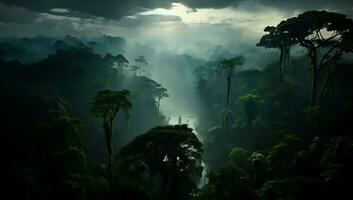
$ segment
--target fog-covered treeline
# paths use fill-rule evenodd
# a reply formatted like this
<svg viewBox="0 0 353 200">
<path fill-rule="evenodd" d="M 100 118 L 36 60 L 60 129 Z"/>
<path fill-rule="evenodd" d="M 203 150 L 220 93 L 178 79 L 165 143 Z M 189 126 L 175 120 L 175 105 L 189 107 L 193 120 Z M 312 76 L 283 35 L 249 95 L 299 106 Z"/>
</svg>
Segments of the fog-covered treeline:
<svg viewBox="0 0 353 200">
<path fill-rule="evenodd" d="M 248 50 L 237 54 L 224 48 L 216 49 L 206 58 L 155 48 L 152 44 L 132 43 L 126 38 L 110 36 L 84 37 L 68 35 L 61 37 L 40 36 L 23 38 L 17 37 L 0 38 L 0 59 L 1 119 L 5 150 L 6 182 L 11 199 L 191 199 L 206 200 L 227 199 L 258 200 L 295 199 L 342 199 L 351 197 L 353 145 L 352 129 L 353 109 L 353 70 L 352 66 L 353 40 L 353 20 L 342 14 L 324 11 L 309 11 L 282 21 L 275 26 L 264 27 L 264 36 Z"/>
</svg>

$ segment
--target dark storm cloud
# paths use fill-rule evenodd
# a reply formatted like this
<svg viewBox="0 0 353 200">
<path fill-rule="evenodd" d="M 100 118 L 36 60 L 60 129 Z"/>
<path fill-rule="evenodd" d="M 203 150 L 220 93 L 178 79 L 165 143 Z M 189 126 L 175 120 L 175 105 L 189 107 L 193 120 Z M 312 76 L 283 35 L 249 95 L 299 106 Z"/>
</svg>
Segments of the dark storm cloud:
<svg viewBox="0 0 353 200">
<path fill-rule="evenodd" d="M 101 17 L 109 19 L 120 19 L 125 16 L 132 15 L 139 11 L 146 9 L 161 8 L 167 8 L 171 7 L 173 2 L 177 3 L 181 3 L 191 8 L 220 8 L 239 5 L 239 3 L 252 1 L 255 2 L 285 10 L 291 11 L 297 9 L 306 10 L 328 8 L 347 13 L 352 12 L 353 2 L 352 0 L 279 0 L 103 0 L 49 0 L 0 0 L 1 1 L 7 4 L 25 8 L 25 9 L 38 12 L 51 12 L 51 9 L 58 8 L 68 9 L 71 12 L 64 13 L 60 13 L 60 15 L 75 15 L 81 17 L 93 16 L 96 17 Z M 3 16 L 1 16 L 0 20 L 2 20 Z"/>
<path fill-rule="evenodd" d="M 175 0 L 175 2 L 179 2 L 194 8 L 215 8 L 231 6 L 235 6 L 243 2 L 250 1 L 259 2 L 267 5 L 271 5 L 275 7 L 293 8 L 298 7 L 306 8 L 307 7 L 317 7 L 323 5 L 327 5 L 337 7 L 349 6 L 353 6 L 353 2 L 350 0 Z"/>
<path fill-rule="evenodd" d="M 0 2 L 0 22 L 9 23 L 25 24 L 32 23 L 34 20 L 38 18 L 38 13 L 32 12 L 29 11 L 21 7 L 14 6 L 10 6 Z"/>
<path fill-rule="evenodd" d="M 34 11 L 39 12 L 50 12 L 51 9 L 58 8 L 63 8 L 78 13 L 86 14 L 98 17 L 102 17 L 110 19 L 119 19 L 127 15 L 131 15 L 138 11 L 145 9 L 151 9 L 160 7 L 167 8 L 171 6 L 171 2 L 168 0 L 103 0 L 105 1 L 99 0 L 50 0 L 52 1 L 44 0 L 0 0 L 4 2 L 9 5 L 13 5 L 25 8 L 25 9 Z M 63 15 L 65 13 L 60 13 Z"/>
<path fill-rule="evenodd" d="M 58 8 L 65 9 L 69 10 L 71 12 L 59 13 L 55 14 L 61 15 L 65 15 L 70 16 L 74 15 L 82 17 L 92 16 L 99 17 L 103 17 L 109 19 L 120 19 L 125 16 L 132 15 L 139 11 L 147 9 L 162 8 L 170 8 L 173 2 L 177 3 L 181 3 L 186 5 L 192 8 L 219 8 L 226 7 L 231 5 L 235 5 L 243 0 L 103 0 L 48 0 L 0 0 L 0 1 L 12 6 L 22 7 L 28 10 L 39 12 L 53 13 L 52 9 Z"/>
<path fill-rule="evenodd" d="M 353 0 L 173 0 L 183 4 L 191 8 L 197 9 L 198 8 L 217 8 L 232 7 L 236 7 L 240 4 L 245 3 L 251 3 L 254 5 L 259 4 L 271 7 L 276 8 L 283 11 L 292 12 L 298 10 L 304 11 L 313 10 L 327 9 L 343 13 L 352 16 L 353 10 Z M 247 7 L 247 9 L 252 9 L 251 7 Z"/>
<path fill-rule="evenodd" d="M 288 10 L 300 9 L 303 10 L 324 9 L 332 9 L 349 14 L 352 12 L 353 5 L 353 1 L 351 0 L 260 0 L 263 4 L 279 8 L 282 8 Z"/>
</svg>

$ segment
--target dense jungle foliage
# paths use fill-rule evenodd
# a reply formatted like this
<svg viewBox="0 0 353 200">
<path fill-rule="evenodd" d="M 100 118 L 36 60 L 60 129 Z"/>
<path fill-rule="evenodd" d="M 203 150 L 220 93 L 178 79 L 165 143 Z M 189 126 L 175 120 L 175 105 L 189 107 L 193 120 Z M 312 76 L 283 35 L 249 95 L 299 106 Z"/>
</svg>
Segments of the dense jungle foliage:
<svg viewBox="0 0 353 200">
<path fill-rule="evenodd" d="M 77 38 L 69 35 L 60 39 L 41 36 L 33 38 L 12 38 L 2 39 L 0 45 L 1 116 L 4 149 L 5 185 L 9 199 L 51 199 L 100 200 L 109 199 L 234 200 L 270 200 L 335 199 L 352 199 L 353 168 L 353 64 L 351 59 L 353 51 L 353 21 L 344 15 L 325 11 L 309 11 L 281 22 L 275 27 L 265 27 L 265 34 L 257 44 L 258 48 L 274 48 L 280 50 L 278 61 L 264 67 L 242 68 L 248 59 L 241 55 L 204 60 L 197 59 L 187 55 L 179 56 L 176 65 L 190 69 L 195 81 L 194 87 L 199 99 L 196 128 L 187 124 L 179 118 L 180 124 L 170 124 L 170 117 L 163 114 L 159 106 L 168 98 L 174 98 L 164 86 L 154 80 L 149 70 L 150 61 L 147 55 L 135 55 L 131 58 L 124 57 L 126 41 L 119 37 L 104 36 L 90 40 Z M 301 48 L 307 55 L 292 56 L 290 51 L 294 48 Z"/>
</svg>

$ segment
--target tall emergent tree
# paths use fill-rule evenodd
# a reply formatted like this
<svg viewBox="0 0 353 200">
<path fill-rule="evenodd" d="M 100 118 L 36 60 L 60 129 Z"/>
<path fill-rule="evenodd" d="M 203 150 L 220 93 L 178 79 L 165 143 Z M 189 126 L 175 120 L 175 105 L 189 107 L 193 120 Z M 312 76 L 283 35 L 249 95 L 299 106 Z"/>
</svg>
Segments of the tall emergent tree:
<svg viewBox="0 0 353 200">
<path fill-rule="evenodd" d="M 140 76 L 136 79 L 139 80 L 138 87 L 139 90 L 143 90 L 145 92 L 150 93 L 153 97 L 157 106 L 157 110 L 159 113 L 160 107 L 160 102 L 162 98 L 169 97 L 169 94 L 167 93 L 167 89 L 162 86 L 162 85 L 151 79 L 145 76 Z"/>
<path fill-rule="evenodd" d="M 117 68 L 120 75 L 122 72 L 123 67 L 127 67 L 129 63 L 129 62 L 124 56 L 119 54 L 120 55 L 114 56 L 109 53 L 105 55 L 104 59 L 112 64 L 112 68 L 113 67 L 115 63 L 117 66 Z"/>
<path fill-rule="evenodd" d="M 276 28 L 281 32 L 287 33 L 289 37 L 297 41 L 302 46 L 308 50 L 308 54 L 311 60 L 312 68 L 312 82 L 310 102 L 310 106 L 313 106 L 317 104 L 317 91 L 319 80 L 319 75 L 323 68 L 334 59 L 341 55 L 342 51 L 346 51 L 344 44 L 346 40 L 345 38 L 352 29 L 353 25 L 352 19 L 348 19 L 345 15 L 337 13 L 325 11 L 309 11 L 283 21 Z"/>
<path fill-rule="evenodd" d="M 232 77 L 235 65 L 236 66 L 243 65 L 245 58 L 242 56 L 238 56 L 227 60 L 225 60 L 218 64 L 218 67 L 224 70 L 225 70 L 227 78 L 226 77 L 227 82 L 226 91 L 226 103 L 224 113 L 223 127 L 225 128 L 227 124 L 228 119 L 229 105 L 230 96 L 231 82 Z"/>
<path fill-rule="evenodd" d="M 119 73 L 121 74 L 122 72 L 123 67 L 127 67 L 129 63 L 129 62 L 124 56 L 119 54 L 120 55 L 115 56 L 115 58 L 118 68 Z"/>
<path fill-rule="evenodd" d="M 290 47 L 296 43 L 296 40 L 292 39 L 287 32 L 284 32 L 273 26 L 268 26 L 263 30 L 269 34 L 264 34 L 257 45 L 262 47 L 269 48 L 276 48 L 280 49 L 280 55 L 279 74 L 281 80 L 283 77 L 283 69 L 284 67 L 289 65 L 290 55 Z"/>
<path fill-rule="evenodd" d="M 148 63 L 144 57 L 145 56 L 140 56 L 137 58 L 133 60 L 135 61 L 137 65 L 136 65 L 138 68 L 140 75 L 142 74 L 142 70 L 143 66 L 149 65 L 148 64 Z"/>
<path fill-rule="evenodd" d="M 155 90 L 155 94 L 157 97 L 157 109 L 159 113 L 160 109 L 160 103 L 161 99 L 165 97 L 169 97 L 169 94 L 167 93 L 167 89 L 163 87 L 162 86 L 161 84 L 157 84 Z"/>
<path fill-rule="evenodd" d="M 353 27 L 351 27 L 348 31 L 342 34 L 342 41 L 339 47 L 341 51 L 337 51 L 337 53 L 335 57 L 329 62 L 328 61 L 329 68 L 319 93 L 318 97 L 318 101 L 320 102 L 326 89 L 327 89 L 328 83 L 333 76 L 343 69 L 343 67 L 338 67 L 337 64 L 338 60 L 342 57 L 343 53 L 353 53 Z"/>
<path fill-rule="evenodd" d="M 105 133 L 106 145 L 107 150 L 108 154 L 108 176 L 109 186 L 112 187 L 112 156 L 113 150 L 112 145 L 113 123 L 116 117 L 120 110 L 132 109 L 132 104 L 130 100 L 130 91 L 125 90 L 119 91 L 104 90 L 99 92 L 98 93 L 92 103 L 91 111 L 94 116 L 103 119 L 103 129 Z"/>
</svg>

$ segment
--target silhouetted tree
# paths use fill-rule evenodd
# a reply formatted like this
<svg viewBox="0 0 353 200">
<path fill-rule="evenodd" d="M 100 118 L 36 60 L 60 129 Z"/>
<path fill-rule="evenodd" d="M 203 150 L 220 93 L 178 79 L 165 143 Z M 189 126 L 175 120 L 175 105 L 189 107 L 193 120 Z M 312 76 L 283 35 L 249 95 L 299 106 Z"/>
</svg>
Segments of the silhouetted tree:
<svg viewBox="0 0 353 200">
<path fill-rule="evenodd" d="M 347 34 L 353 27 L 353 23 L 351 19 L 347 19 L 345 15 L 332 12 L 322 11 L 308 11 L 296 17 L 290 18 L 282 22 L 277 26 L 280 31 L 288 34 L 292 38 L 299 42 L 299 44 L 307 49 L 313 67 L 312 70 L 312 82 L 310 104 L 312 106 L 317 104 L 317 90 L 319 78 L 319 74 L 323 67 L 340 55 L 343 49 L 342 46 L 342 42 Z M 318 50 L 326 50 L 321 59 Z"/>
<path fill-rule="evenodd" d="M 166 89 L 159 84 L 157 84 L 155 90 L 155 94 L 157 97 L 157 108 L 159 113 L 160 109 L 160 103 L 161 99 L 165 97 L 169 97 L 169 94 L 167 93 L 167 89 Z"/>
<path fill-rule="evenodd" d="M 142 68 L 147 65 L 148 65 L 148 63 L 144 57 L 145 56 L 140 56 L 137 58 L 133 60 L 137 63 L 136 68 L 137 66 L 136 71 L 139 70 L 139 74 L 142 75 Z"/>
<path fill-rule="evenodd" d="M 289 65 L 290 53 L 290 47 L 296 43 L 296 41 L 288 35 L 288 33 L 280 31 L 277 27 L 269 26 L 268 26 L 263 30 L 266 32 L 270 32 L 262 37 L 257 45 L 262 47 L 269 48 L 279 48 L 280 50 L 280 63 L 279 67 L 280 79 L 284 78 L 283 77 L 283 68 L 288 65 Z"/>
<path fill-rule="evenodd" d="M 169 97 L 169 94 L 167 93 L 167 89 L 162 86 L 162 85 L 151 79 L 145 76 L 140 76 L 138 77 L 139 83 L 139 89 L 145 90 L 143 91 L 145 92 L 149 92 L 155 99 L 158 112 L 160 109 L 160 103 L 161 99 L 165 97 Z"/>
<path fill-rule="evenodd" d="M 226 127 L 228 118 L 229 106 L 229 102 L 231 85 L 231 81 L 235 65 L 236 66 L 243 65 L 245 59 L 243 56 L 239 56 L 228 60 L 225 60 L 220 63 L 219 63 L 218 67 L 226 71 L 226 77 L 227 75 L 226 81 L 227 79 L 226 94 L 226 102 L 224 114 L 223 127 Z"/>
<path fill-rule="evenodd" d="M 129 62 L 124 56 L 119 54 L 119 56 L 118 54 L 115 58 L 118 68 L 119 73 L 121 74 L 122 72 L 123 67 L 127 67 L 129 63 Z"/>
<path fill-rule="evenodd" d="M 191 128 L 188 128 L 187 125 L 169 125 L 171 126 L 157 127 L 152 129 L 146 133 L 137 137 L 130 143 L 122 148 L 119 153 L 120 164 L 121 169 L 127 170 L 131 170 L 133 165 L 135 169 L 146 170 L 153 176 L 158 175 L 162 178 L 162 183 L 160 183 L 162 199 L 185 199 L 185 195 L 189 195 L 196 192 L 195 178 L 199 176 L 201 165 L 201 160 L 203 151 L 202 144 L 198 139 Z M 134 172 L 132 176 L 136 176 L 137 172 Z M 136 165 L 140 165 L 142 167 L 137 167 Z"/>
<path fill-rule="evenodd" d="M 341 37 L 342 37 L 342 40 L 340 45 L 339 46 L 340 50 L 336 52 L 336 56 L 334 56 L 328 63 L 327 61 L 327 65 L 329 65 L 328 71 L 326 73 L 326 78 L 325 78 L 322 86 L 319 93 L 318 99 L 319 103 L 322 99 L 322 97 L 327 88 L 328 84 L 330 80 L 334 75 L 339 73 L 343 67 L 339 67 L 338 68 L 337 63 L 344 53 L 353 53 L 353 27 L 349 27 L 349 31 L 343 33 Z"/>
<path fill-rule="evenodd" d="M 125 109 L 132 109 L 132 104 L 129 98 L 130 96 L 130 92 L 126 90 L 118 91 L 103 90 L 99 92 L 92 103 L 91 111 L 94 116 L 98 117 L 103 119 L 103 127 L 105 134 L 107 153 L 108 151 L 108 177 L 110 188 L 112 185 L 112 155 L 113 151 L 112 146 L 113 123 L 116 116 L 120 110 Z"/>
<path fill-rule="evenodd" d="M 104 56 L 104 60 L 111 65 L 110 66 L 110 67 L 114 67 L 114 63 L 116 62 L 115 58 L 112 54 L 108 53 Z"/>
<path fill-rule="evenodd" d="M 127 67 L 129 63 L 129 61 L 123 56 L 119 54 L 120 55 L 114 56 L 109 53 L 105 55 L 104 59 L 108 62 L 109 62 L 113 65 L 112 68 L 116 63 L 119 74 L 123 73 L 122 72 L 123 67 Z"/>
</svg>

